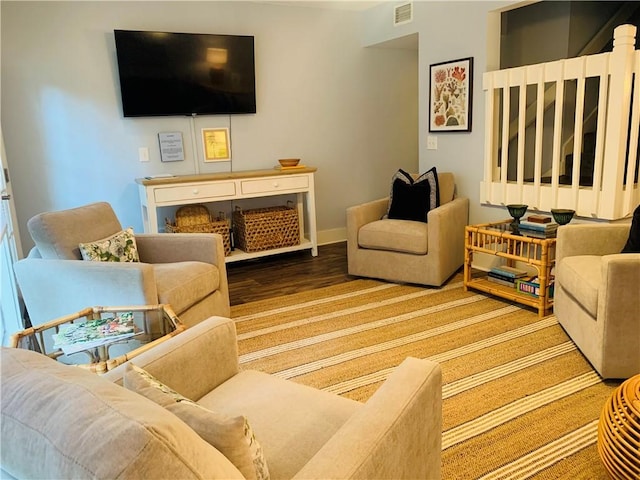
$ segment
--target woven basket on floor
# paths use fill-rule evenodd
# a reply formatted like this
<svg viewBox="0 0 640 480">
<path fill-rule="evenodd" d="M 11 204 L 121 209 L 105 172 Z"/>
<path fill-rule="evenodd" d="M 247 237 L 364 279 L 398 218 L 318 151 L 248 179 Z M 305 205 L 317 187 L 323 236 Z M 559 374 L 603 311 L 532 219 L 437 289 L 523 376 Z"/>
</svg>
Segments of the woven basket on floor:
<svg viewBox="0 0 640 480">
<path fill-rule="evenodd" d="M 225 255 L 229 255 L 231 250 L 230 233 L 230 226 L 229 222 L 222 213 L 218 218 L 213 218 L 206 206 L 199 204 L 182 206 L 177 210 L 176 215 L 175 223 L 171 223 L 167 218 L 165 221 L 165 231 L 169 233 L 217 233 L 222 235 L 224 247 Z"/>
<path fill-rule="evenodd" d="M 598 452 L 605 467 L 613 479 L 640 479 L 640 375 L 636 375 L 622 383 L 612 394 L 609 400 L 603 408 L 598 427 Z"/>
<path fill-rule="evenodd" d="M 300 231 L 297 209 L 285 206 L 272 207 L 247 210 L 241 210 L 238 206 L 233 213 L 234 237 L 238 248 L 248 253 L 300 244 Z"/>
</svg>

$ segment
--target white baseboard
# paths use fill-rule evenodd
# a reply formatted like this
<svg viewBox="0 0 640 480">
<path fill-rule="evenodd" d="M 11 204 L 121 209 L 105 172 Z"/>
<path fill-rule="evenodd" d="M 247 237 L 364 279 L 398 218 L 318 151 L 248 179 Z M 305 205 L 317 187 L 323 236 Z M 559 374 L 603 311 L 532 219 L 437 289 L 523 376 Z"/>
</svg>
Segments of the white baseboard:
<svg viewBox="0 0 640 480">
<path fill-rule="evenodd" d="M 318 231 L 318 244 L 321 245 L 343 242 L 347 240 L 347 234 L 346 227 L 342 227 L 344 228 L 340 228 Z"/>
</svg>

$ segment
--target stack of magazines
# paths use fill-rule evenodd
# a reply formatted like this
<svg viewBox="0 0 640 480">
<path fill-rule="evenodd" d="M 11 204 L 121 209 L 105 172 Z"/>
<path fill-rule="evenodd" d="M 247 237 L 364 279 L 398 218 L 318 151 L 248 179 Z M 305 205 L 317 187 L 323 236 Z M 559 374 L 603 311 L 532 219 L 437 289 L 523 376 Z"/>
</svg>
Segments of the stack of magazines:
<svg viewBox="0 0 640 480">
<path fill-rule="evenodd" d="M 557 223 L 551 221 L 550 217 L 531 216 L 519 223 L 519 232 L 523 235 L 539 238 L 552 238 L 556 237 L 558 225 Z"/>
<path fill-rule="evenodd" d="M 528 276 L 527 270 L 506 266 L 492 267 L 488 274 L 488 280 L 492 282 L 511 287 L 515 287 L 517 280 Z"/>
<path fill-rule="evenodd" d="M 53 348 L 60 348 L 66 356 L 68 355 L 125 339 L 141 333 L 141 331 L 134 323 L 133 312 L 125 312 L 116 316 L 94 320 L 90 320 L 83 323 L 70 324 L 60 328 L 60 332 L 52 336 L 55 343 Z"/>
</svg>

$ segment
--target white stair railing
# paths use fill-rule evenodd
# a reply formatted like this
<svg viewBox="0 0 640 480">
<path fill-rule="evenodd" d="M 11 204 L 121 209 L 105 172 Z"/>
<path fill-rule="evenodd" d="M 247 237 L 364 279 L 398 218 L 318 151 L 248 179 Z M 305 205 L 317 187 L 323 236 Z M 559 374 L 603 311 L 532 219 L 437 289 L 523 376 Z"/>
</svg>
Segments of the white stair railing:
<svg viewBox="0 0 640 480">
<path fill-rule="evenodd" d="M 636 27 L 632 25 L 621 25 L 614 30 L 614 48 L 611 52 L 485 73 L 483 77 L 486 104 L 485 109 L 485 124 L 484 179 L 481 185 L 481 203 L 493 205 L 505 205 L 511 203 L 526 203 L 531 209 L 549 212 L 553 208 L 573 208 L 578 216 L 610 220 L 622 218 L 629 215 L 640 201 L 640 195 L 636 177 L 640 123 L 640 51 L 635 50 Z M 591 186 L 580 185 L 581 157 L 584 124 L 585 86 L 587 78 L 597 78 L 599 82 L 598 106 L 593 181 Z M 573 161 L 570 184 L 561 184 L 563 148 L 563 135 L 569 128 L 573 142 Z M 565 81 L 575 81 L 576 89 L 573 125 L 563 125 L 567 101 L 574 101 L 565 96 Z M 536 118 L 531 127 L 527 127 L 527 86 L 535 86 L 537 94 L 535 104 Z M 512 124 L 510 99 L 512 87 L 518 91 L 517 133 L 515 142 L 511 141 L 510 129 Z M 555 85 L 555 92 L 553 121 L 545 120 L 545 93 L 549 95 L 549 84 Z M 517 147 L 515 154 L 515 178 L 508 178 L 509 149 Z M 543 139 L 551 136 L 551 147 L 547 146 L 543 156 Z M 543 181 L 542 170 L 551 173 L 549 181 Z M 527 128 L 534 129 L 527 135 Z"/>
</svg>

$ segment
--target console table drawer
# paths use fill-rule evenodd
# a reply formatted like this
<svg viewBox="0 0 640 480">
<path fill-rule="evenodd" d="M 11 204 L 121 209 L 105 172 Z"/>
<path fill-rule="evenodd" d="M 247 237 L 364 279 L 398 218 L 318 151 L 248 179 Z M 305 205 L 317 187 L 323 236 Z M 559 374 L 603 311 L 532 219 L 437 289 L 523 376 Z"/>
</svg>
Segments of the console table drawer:
<svg viewBox="0 0 640 480">
<path fill-rule="evenodd" d="M 175 186 L 163 188 L 155 188 L 154 197 L 156 202 L 171 202 L 194 199 L 203 199 L 230 196 L 234 196 L 236 192 L 235 182 L 225 182 L 223 183 L 196 184 L 181 186 Z"/>
<path fill-rule="evenodd" d="M 243 180 L 241 183 L 242 194 L 267 193 L 272 192 L 302 189 L 309 189 L 309 181 L 308 176 L 301 176 L 299 177 L 279 177 L 267 179 L 253 180 Z"/>
</svg>

